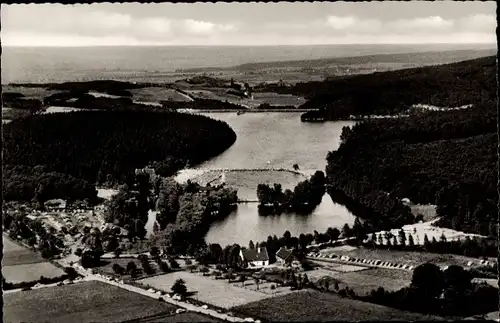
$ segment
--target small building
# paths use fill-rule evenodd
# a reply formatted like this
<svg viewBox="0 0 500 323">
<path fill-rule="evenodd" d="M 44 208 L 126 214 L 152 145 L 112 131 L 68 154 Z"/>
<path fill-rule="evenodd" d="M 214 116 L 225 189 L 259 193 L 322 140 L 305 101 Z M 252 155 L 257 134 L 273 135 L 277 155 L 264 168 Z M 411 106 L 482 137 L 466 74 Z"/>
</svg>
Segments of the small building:
<svg viewBox="0 0 500 323">
<path fill-rule="evenodd" d="M 263 248 L 257 247 L 258 248 L 246 249 L 241 249 L 240 252 L 240 256 L 243 261 L 247 263 L 249 267 L 258 268 L 265 267 L 269 265 L 269 258 L 267 250 L 267 248 Z"/>
<path fill-rule="evenodd" d="M 49 200 L 44 203 L 45 207 L 50 210 L 62 210 L 66 208 L 66 201 L 61 199 L 52 199 L 54 200 Z"/>
<path fill-rule="evenodd" d="M 277 251 L 276 256 L 276 261 L 282 265 L 286 264 L 290 264 L 294 259 L 294 257 L 292 251 L 286 248 L 282 247 Z"/>
</svg>

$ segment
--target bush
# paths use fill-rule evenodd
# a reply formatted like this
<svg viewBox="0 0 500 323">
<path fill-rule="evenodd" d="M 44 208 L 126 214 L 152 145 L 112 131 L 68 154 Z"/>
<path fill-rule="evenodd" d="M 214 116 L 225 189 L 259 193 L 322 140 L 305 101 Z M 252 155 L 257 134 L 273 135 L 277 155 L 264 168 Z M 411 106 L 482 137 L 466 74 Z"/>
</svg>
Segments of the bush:
<svg viewBox="0 0 500 323">
<path fill-rule="evenodd" d="M 84 251 L 80 248 L 77 248 L 74 253 L 76 256 L 81 257 L 83 252 Z"/>
<path fill-rule="evenodd" d="M 137 258 L 141 263 L 147 262 L 149 260 L 148 256 L 144 254 L 140 254 Z"/>
<path fill-rule="evenodd" d="M 125 273 L 125 268 L 124 268 L 118 264 L 114 263 L 112 268 L 115 273 L 119 275 L 123 275 L 124 271 Z"/>
<path fill-rule="evenodd" d="M 180 268 L 180 266 L 178 262 L 173 258 L 172 258 L 170 260 L 169 259 L 170 265 L 172 269 L 176 269 Z"/>
<path fill-rule="evenodd" d="M 273 284 L 274 285 L 271 285 L 270 289 L 273 290 L 277 289 L 275 288 L 277 287 Z"/>
<path fill-rule="evenodd" d="M 166 302 L 165 301 L 161 296 L 160 298 L 159 296 L 158 301 L 162 302 Z"/>
</svg>

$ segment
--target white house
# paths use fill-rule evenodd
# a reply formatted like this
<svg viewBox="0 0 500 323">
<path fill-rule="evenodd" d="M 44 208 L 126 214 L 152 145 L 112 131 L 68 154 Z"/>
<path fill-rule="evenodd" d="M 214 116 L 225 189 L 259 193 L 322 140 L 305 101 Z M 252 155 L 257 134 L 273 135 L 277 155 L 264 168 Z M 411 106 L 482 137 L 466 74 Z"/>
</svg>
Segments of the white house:
<svg viewBox="0 0 500 323">
<path fill-rule="evenodd" d="M 250 268 L 259 268 L 264 267 L 269 265 L 269 258 L 267 250 L 264 246 L 264 248 L 256 247 L 258 248 L 246 249 L 241 249 L 240 252 L 240 256 L 243 261 L 247 263 Z"/>
</svg>

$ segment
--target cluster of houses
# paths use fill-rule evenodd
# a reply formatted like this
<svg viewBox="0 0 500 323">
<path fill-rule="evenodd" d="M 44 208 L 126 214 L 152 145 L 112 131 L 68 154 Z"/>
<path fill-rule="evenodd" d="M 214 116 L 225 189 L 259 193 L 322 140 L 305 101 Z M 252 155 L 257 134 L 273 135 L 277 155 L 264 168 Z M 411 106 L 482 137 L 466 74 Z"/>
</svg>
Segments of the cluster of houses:
<svg viewBox="0 0 500 323">
<path fill-rule="evenodd" d="M 247 263 L 249 268 L 253 268 L 257 269 L 266 267 L 270 265 L 268 252 L 266 247 L 261 247 L 257 246 L 256 248 L 244 248 L 240 250 L 240 258 L 246 263 Z M 300 265 L 298 261 L 294 257 L 292 250 L 282 247 L 277 251 L 276 256 L 276 262 L 278 265 L 285 266 L 289 265 L 294 266 Z"/>
</svg>

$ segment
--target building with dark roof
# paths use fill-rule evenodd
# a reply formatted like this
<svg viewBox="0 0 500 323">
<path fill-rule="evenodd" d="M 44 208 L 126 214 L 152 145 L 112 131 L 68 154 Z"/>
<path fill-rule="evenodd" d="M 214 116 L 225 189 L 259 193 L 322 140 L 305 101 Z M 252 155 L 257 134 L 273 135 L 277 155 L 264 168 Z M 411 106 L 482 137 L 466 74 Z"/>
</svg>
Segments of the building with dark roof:
<svg viewBox="0 0 500 323">
<path fill-rule="evenodd" d="M 294 257 L 292 251 L 286 248 L 282 247 L 277 251 L 276 256 L 276 261 L 281 264 L 283 265 L 284 264 L 291 263 L 294 259 Z"/>
<path fill-rule="evenodd" d="M 256 247 L 258 248 L 246 249 L 241 249 L 240 252 L 240 256 L 244 262 L 248 264 L 249 267 L 254 268 L 264 267 L 269 265 L 269 258 L 267 250 L 264 246 L 264 248 Z"/>
</svg>

